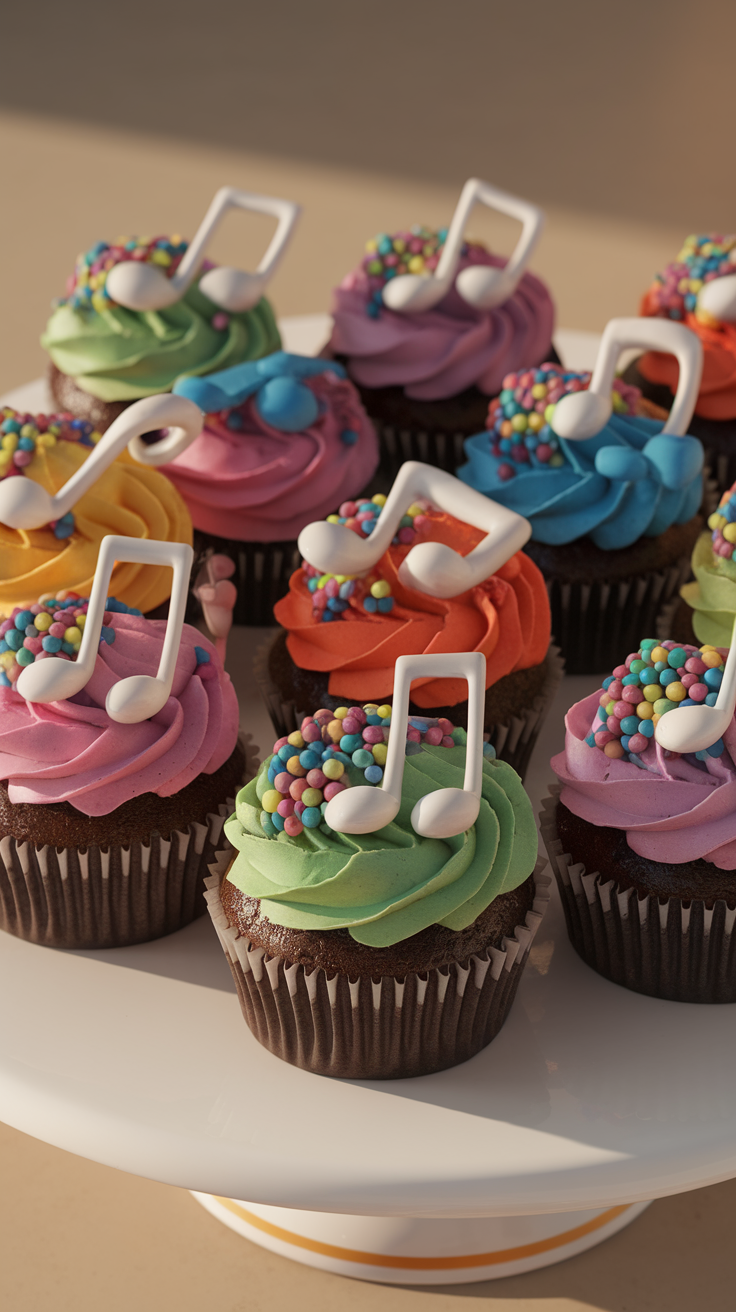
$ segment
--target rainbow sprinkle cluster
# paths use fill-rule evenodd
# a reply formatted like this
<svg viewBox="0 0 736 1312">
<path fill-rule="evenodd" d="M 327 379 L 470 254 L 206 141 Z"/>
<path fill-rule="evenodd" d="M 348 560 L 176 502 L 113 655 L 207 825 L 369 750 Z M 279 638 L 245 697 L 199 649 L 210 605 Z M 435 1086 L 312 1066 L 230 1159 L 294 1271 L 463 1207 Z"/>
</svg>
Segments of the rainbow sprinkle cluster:
<svg viewBox="0 0 736 1312">
<path fill-rule="evenodd" d="M 78 654 L 86 622 L 89 599 L 70 591 L 60 591 L 53 597 L 44 599 L 26 608 L 15 607 L 11 616 L 0 623 L 0 686 L 12 686 L 17 680 L 23 668 L 37 660 L 52 657 L 74 660 Z M 111 625 L 113 611 L 141 616 L 140 612 L 113 598 L 107 598 L 100 641 L 111 645 L 115 639 L 115 632 Z"/>
<path fill-rule="evenodd" d="M 340 574 L 324 574 L 303 560 L 302 567 L 313 602 L 313 617 L 319 621 L 328 622 L 339 618 L 352 606 L 370 614 L 391 612 L 394 604 L 390 583 L 382 577 L 378 565 L 364 577 Z M 337 513 L 327 517 L 327 522 L 345 525 L 364 539 L 372 533 L 387 496 L 376 493 L 370 500 L 344 502 Z M 411 545 L 415 540 L 418 532 L 428 521 L 429 502 L 417 501 L 411 505 L 401 520 L 392 545 Z"/>
<path fill-rule="evenodd" d="M 0 410 L 0 479 L 24 473 L 37 454 L 55 446 L 58 441 L 71 441 L 88 448 L 95 446 L 102 436 L 89 421 L 75 418 L 66 413 L 49 416 L 17 412 L 12 407 L 4 406 Z M 64 540 L 72 535 L 75 523 L 73 512 L 69 512 L 49 525 L 57 539 Z"/>
<path fill-rule="evenodd" d="M 552 425 L 555 405 L 565 394 L 587 390 L 592 375 L 588 372 L 573 372 L 551 363 L 545 363 L 536 369 L 506 374 L 500 395 L 490 403 L 486 424 L 490 432 L 491 454 L 504 460 L 496 472 L 503 481 L 516 476 L 515 465 L 561 467 L 566 462 Z M 636 415 L 641 392 L 618 377 L 613 383 L 612 400 L 614 412 L 621 415 Z"/>
<path fill-rule="evenodd" d="M 729 560 L 736 559 L 736 483 L 722 495 L 717 510 L 708 517 L 708 526 L 712 531 L 712 549 L 714 554 Z"/>
<path fill-rule="evenodd" d="M 428 274 L 436 269 L 442 249 L 447 237 L 447 227 L 436 231 L 417 225 L 408 230 L 391 235 L 383 233 L 368 241 L 361 267 L 369 279 L 372 294 L 366 305 L 366 312 L 369 317 L 378 318 L 383 307 L 382 288 L 391 278 L 405 274 Z M 461 249 L 461 258 L 472 257 L 474 250 L 483 255 L 487 253 L 484 247 L 477 243 L 464 242 Z"/>
<path fill-rule="evenodd" d="M 332 832 L 323 818 L 330 799 L 351 785 L 345 767 L 353 767 L 362 773 L 361 783 L 376 786 L 382 781 L 391 721 L 391 706 L 368 703 L 361 707 L 340 707 L 333 711 L 324 708 L 303 719 L 299 729 L 275 742 L 267 776 L 270 787 L 262 795 L 260 821 L 266 836 L 275 838 L 282 831 L 295 838 L 306 828 Z M 449 720 L 411 716 L 407 724 L 405 752 L 409 756 L 422 751 L 422 744 L 452 748 L 456 745 L 453 736 L 455 729 Z M 495 758 L 495 749 L 486 742 L 483 752 L 487 759 Z"/>
<path fill-rule="evenodd" d="M 100 312 L 114 304 L 107 292 L 106 285 L 108 272 L 118 263 L 133 260 L 158 265 L 169 278 L 176 271 L 189 244 L 176 235 L 170 238 L 163 236 L 152 238 L 120 238 L 114 243 L 98 242 L 89 250 L 79 255 L 76 261 L 74 273 L 68 279 L 65 298 L 55 302 L 56 305 L 67 304 L 74 310 L 90 309 Z"/>
<path fill-rule="evenodd" d="M 715 705 L 725 666 L 725 652 L 706 644 L 700 648 L 667 640 L 646 639 L 641 642 L 639 651 L 631 654 L 603 681 L 598 714 L 601 725 L 586 738 L 587 745 L 601 749 L 611 759 L 627 759 L 638 766 L 643 764 L 639 757 L 652 743 L 655 727 L 662 715 L 680 707 L 700 704 Z M 725 748 L 720 739 L 709 747 L 694 754 L 698 760 L 720 756 Z"/>
<path fill-rule="evenodd" d="M 663 273 L 657 273 L 649 294 L 655 302 L 658 315 L 680 321 L 688 311 L 697 313 L 697 295 L 705 282 L 736 272 L 736 235 L 709 234 L 693 235 L 687 237 L 675 261 L 667 265 Z M 702 313 L 703 320 L 710 321 L 710 316 Z"/>
</svg>

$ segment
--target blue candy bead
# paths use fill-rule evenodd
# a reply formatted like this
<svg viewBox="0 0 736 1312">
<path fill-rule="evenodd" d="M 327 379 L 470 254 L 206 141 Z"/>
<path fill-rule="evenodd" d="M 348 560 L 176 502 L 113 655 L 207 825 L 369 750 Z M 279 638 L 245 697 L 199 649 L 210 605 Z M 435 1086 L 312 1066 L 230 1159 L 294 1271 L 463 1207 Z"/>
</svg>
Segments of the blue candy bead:
<svg viewBox="0 0 736 1312">
<path fill-rule="evenodd" d="M 609 674 L 603 681 L 602 686 L 603 690 L 607 690 L 611 683 L 615 681 L 615 676 Z"/>
<path fill-rule="evenodd" d="M 420 753 L 422 750 L 421 744 L 407 740 L 405 751 L 405 755 L 410 756 Z"/>
<path fill-rule="evenodd" d="M 0 638 L 0 654 L 1 654 L 9 649 L 6 642 L 5 642 L 4 638 Z"/>
<path fill-rule="evenodd" d="M 653 737 L 654 733 L 654 725 L 652 719 L 643 719 L 639 721 L 637 731 L 647 738 Z"/>
<path fill-rule="evenodd" d="M 199 646 L 195 646 L 194 651 L 197 663 L 200 664 L 205 664 L 210 662 L 210 654 L 203 648 Z"/>
<path fill-rule="evenodd" d="M 287 743 L 280 748 L 278 754 L 279 757 L 283 762 L 287 762 L 292 756 L 296 754 L 296 750 L 293 745 Z"/>
<path fill-rule="evenodd" d="M 310 749 L 304 749 L 299 756 L 299 762 L 307 771 L 318 768 L 322 759 L 321 755 Z"/>
<path fill-rule="evenodd" d="M 338 597 L 332 597 L 328 599 L 327 608 L 334 613 L 339 614 L 348 608 L 348 602 Z"/>
<path fill-rule="evenodd" d="M 271 822 L 275 829 L 282 832 L 284 828 L 284 818 L 277 812 L 271 813 Z"/>
<path fill-rule="evenodd" d="M 362 531 L 364 535 L 370 535 L 375 529 L 377 523 L 377 519 L 376 517 L 362 521 Z"/>
<path fill-rule="evenodd" d="M 351 765 L 351 757 L 343 751 L 337 751 L 333 749 L 333 759 L 337 759 L 341 761 L 346 765 Z"/>
<path fill-rule="evenodd" d="M 675 670 L 683 667 L 687 658 L 687 654 L 682 647 L 677 647 L 668 653 L 668 665 Z M 701 448 L 701 459 L 702 457 L 702 446 Z M 677 441 L 682 440 L 678 438 Z"/>
<path fill-rule="evenodd" d="M 378 599 L 378 611 L 382 613 L 390 613 L 394 606 L 394 599 L 392 596 L 388 596 Z"/>
<path fill-rule="evenodd" d="M 654 668 L 647 668 L 642 670 L 636 678 L 638 678 L 642 685 L 648 685 L 660 682 L 660 675 Z M 625 678 L 623 682 L 627 683 L 627 678 Z"/>
<path fill-rule="evenodd" d="M 340 750 L 350 755 L 363 745 L 362 734 L 347 734 L 342 736 L 339 742 Z"/>
<path fill-rule="evenodd" d="M 62 641 L 60 638 L 49 636 L 45 636 L 42 640 L 42 647 L 44 651 L 51 653 L 59 652 L 62 646 Z"/>
<path fill-rule="evenodd" d="M 707 694 L 705 700 L 705 704 L 709 706 L 715 706 L 718 694 L 714 691 Z"/>
<path fill-rule="evenodd" d="M 116 635 L 113 627 L 103 625 L 101 628 L 101 640 L 105 641 L 108 645 L 112 645 L 114 643 Z"/>
<path fill-rule="evenodd" d="M 637 716 L 632 715 L 622 718 L 621 723 L 622 732 L 627 735 L 632 735 L 639 731 L 639 720 Z"/>
<path fill-rule="evenodd" d="M 0 686 L 4 686 L 11 687 L 12 685 L 10 680 L 7 676 L 4 671 L 0 671 Z"/>
<path fill-rule="evenodd" d="M 341 441 L 345 446 L 353 446 L 359 441 L 359 434 L 355 430 L 349 429 L 343 429 L 340 435 Z"/>
<path fill-rule="evenodd" d="M 374 764 L 367 767 L 364 772 L 364 777 L 369 784 L 375 785 L 379 783 L 383 776 L 383 769 L 376 764 Z"/>
<path fill-rule="evenodd" d="M 374 764 L 374 758 L 371 752 L 364 748 L 359 748 L 352 753 L 352 764 L 361 769 L 364 769 Z"/>
<path fill-rule="evenodd" d="M 317 828 L 322 822 L 322 815 L 319 807 L 307 807 L 302 813 L 300 817 L 303 825 L 308 828 Z"/>
<path fill-rule="evenodd" d="M 72 655 L 76 652 L 73 644 L 62 640 L 62 645 L 61 649 L 65 654 Z"/>
<path fill-rule="evenodd" d="M 21 437 L 18 442 L 18 450 L 35 451 L 35 442 L 33 438 L 27 437 Z"/>
<path fill-rule="evenodd" d="M 17 651 L 22 647 L 24 639 L 24 633 L 17 629 L 9 629 L 5 635 L 5 640 L 9 649 L 13 651 Z"/>
<path fill-rule="evenodd" d="M 332 622 L 335 618 L 335 612 L 329 608 L 325 608 L 321 614 L 321 622 Z"/>
<path fill-rule="evenodd" d="M 595 746 L 595 738 L 592 732 L 586 736 L 585 741 L 587 745 L 591 748 Z"/>
<path fill-rule="evenodd" d="M 670 668 L 662 671 L 660 677 L 660 682 L 662 686 L 666 687 L 669 683 L 677 681 L 679 677 L 675 669 Z"/>
<path fill-rule="evenodd" d="M 496 755 L 497 755 L 495 747 L 489 742 L 484 742 L 483 747 L 483 752 L 484 758 L 490 761 L 496 759 Z"/>
<path fill-rule="evenodd" d="M 638 686 L 640 680 L 638 674 L 631 674 L 629 673 L 623 677 L 622 684 L 626 686 Z"/>
<path fill-rule="evenodd" d="M 625 751 L 629 751 L 629 743 L 631 735 L 625 735 L 625 734 L 621 736 L 620 741 Z"/>
<path fill-rule="evenodd" d="M 368 714 L 366 720 L 366 724 L 369 726 L 377 726 L 381 725 L 382 721 L 380 716 L 374 714 L 372 715 Z"/>
<path fill-rule="evenodd" d="M 709 668 L 702 677 L 704 682 L 710 689 L 717 690 L 721 684 L 723 675 L 721 670 L 714 668 Z"/>
<path fill-rule="evenodd" d="M 350 580 L 340 585 L 339 590 L 339 597 L 347 602 L 351 596 L 352 596 L 355 590 L 355 585 L 354 581 Z"/>
<path fill-rule="evenodd" d="M 265 811 L 261 812 L 260 820 L 261 826 L 265 834 L 269 837 L 274 836 L 277 831 L 270 814 Z"/>
<path fill-rule="evenodd" d="M 378 609 L 378 604 L 377 599 L 369 595 L 364 598 L 363 603 L 363 608 L 369 613 L 376 613 Z"/>
<path fill-rule="evenodd" d="M 315 576 L 308 579 L 307 584 L 308 589 L 312 594 L 317 590 L 318 586 L 318 580 Z"/>
<path fill-rule="evenodd" d="M 24 633 L 27 626 L 34 623 L 35 615 L 29 610 L 26 610 L 19 612 L 14 621 L 15 628 Z"/>
<path fill-rule="evenodd" d="M 718 739 L 717 741 L 706 749 L 708 755 L 712 757 L 718 757 L 724 752 L 724 744 L 722 739 Z"/>
</svg>

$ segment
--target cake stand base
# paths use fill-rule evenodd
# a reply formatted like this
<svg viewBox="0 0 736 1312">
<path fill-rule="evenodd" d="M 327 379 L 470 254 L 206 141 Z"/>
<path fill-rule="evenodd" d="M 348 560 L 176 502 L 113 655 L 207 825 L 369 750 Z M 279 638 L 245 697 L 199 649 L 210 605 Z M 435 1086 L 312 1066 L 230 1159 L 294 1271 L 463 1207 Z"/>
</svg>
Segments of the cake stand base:
<svg viewBox="0 0 736 1312">
<path fill-rule="evenodd" d="M 598 1244 L 632 1222 L 650 1204 L 646 1202 L 584 1211 L 525 1216 L 441 1219 L 361 1216 L 304 1211 L 253 1204 L 193 1191 L 193 1196 L 214 1216 L 242 1236 L 282 1256 L 336 1274 L 377 1282 L 413 1285 L 439 1285 L 471 1282 L 516 1275 L 559 1262 Z"/>
</svg>

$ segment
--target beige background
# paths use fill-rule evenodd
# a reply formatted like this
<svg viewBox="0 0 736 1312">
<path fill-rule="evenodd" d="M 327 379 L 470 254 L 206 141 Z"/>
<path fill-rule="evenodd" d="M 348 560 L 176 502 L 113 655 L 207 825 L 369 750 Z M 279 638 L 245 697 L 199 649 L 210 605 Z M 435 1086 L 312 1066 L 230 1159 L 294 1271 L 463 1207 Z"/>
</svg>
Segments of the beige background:
<svg viewBox="0 0 736 1312">
<path fill-rule="evenodd" d="M 683 0 L 558 0 L 554 5 L 528 0 L 358 4 L 345 0 L 260 5 L 180 0 L 176 6 L 129 0 L 125 7 L 84 0 L 52 5 L 28 0 L 4 15 L 0 113 L 0 238 L 5 255 L 0 340 L 0 392 L 40 374 L 44 361 L 38 342 L 52 296 L 61 294 L 77 253 L 101 237 L 159 232 L 192 234 L 215 189 L 224 182 L 299 199 L 306 210 L 294 244 L 271 290 L 281 314 L 327 309 L 330 290 L 376 231 L 416 222 L 447 223 L 463 179 L 473 172 L 545 204 L 550 222 L 533 265 L 552 285 L 563 326 L 600 329 L 611 315 L 635 312 L 639 294 L 691 228 L 732 230 L 736 224 L 731 138 L 736 5 L 710 0 L 694 9 Z M 731 1248 L 736 1182 L 660 1201 L 618 1237 L 567 1263 L 523 1277 L 481 1285 L 415 1290 L 349 1282 L 274 1257 L 227 1231 L 183 1192 L 88 1163 L 0 1126 L 0 1302 L 14 1312 L 118 1312 L 215 1307 L 221 1312 L 360 1309 L 521 1312 L 693 1312 L 730 1312 L 734 1305 Z M 266 222 L 232 214 L 213 248 L 214 257 L 248 266 L 264 249 Z M 478 212 L 471 229 L 503 251 L 512 248 L 514 225 Z"/>
</svg>

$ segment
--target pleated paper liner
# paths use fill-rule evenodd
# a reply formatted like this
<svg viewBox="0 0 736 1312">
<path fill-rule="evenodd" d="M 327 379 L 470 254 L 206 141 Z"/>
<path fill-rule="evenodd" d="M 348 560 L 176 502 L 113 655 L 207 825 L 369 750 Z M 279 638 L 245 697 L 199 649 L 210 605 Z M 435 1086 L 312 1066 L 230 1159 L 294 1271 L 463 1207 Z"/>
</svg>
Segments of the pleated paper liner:
<svg viewBox="0 0 736 1312">
<path fill-rule="evenodd" d="M 371 416 L 379 441 L 379 467 L 370 485 L 373 491 L 388 492 L 402 464 L 409 460 L 416 460 L 444 470 L 454 475 L 459 466 L 465 462 L 463 442 L 477 430 L 448 432 L 412 430 L 385 423 Z"/>
<path fill-rule="evenodd" d="M 548 903 L 551 880 L 542 873 L 548 863 L 540 858 L 534 870 L 535 898 L 524 925 L 517 926 L 499 949 L 492 947 L 462 963 L 407 976 L 401 981 L 392 977 L 352 979 L 336 973 L 331 979 L 320 967 L 309 973 L 300 964 L 287 965 L 282 957 L 271 957 L 230 926 L 221 904 L 220 887 L 233 856 L 220 851 L 206 882 L 208 908 L 234 978 L 245 1021 L 259 1042 L 280 1058 L 311 1072 L 343 1078 L 392 1079 L 432 1073 L 464 1062 L 490 1043 L 507 1019 L 534 938 Z"/>
<path fill-rule="evenodd" d="M 175 932 L 205 913 L 204 882 L 217 851 L 228 845 L 223 833 L 223 824 L 234 808 L 234 799 L 229 798 L 202 823 L 194 821 L 184 830 L 173 831 L 167 840 L 154 831 L 147 842 L 80 849 L 37 845 L 6 836 L 0 840 L 0 929 L 36 944 L 72 949 L 112 948 L 148 941 Z M 247 738 L 245 780 L 252 778 L 259 768 L 257 750 Z"/>
<path fill-rule="evenodd" d="M 256 626 L 270 626 L 274 625 L 273 608 L 277 601 L 287 594 L 290 577 L 299 566 L 300 558 L 295 539 L 268 543 L 252 543 L 218 537 L 195 530 L 194 537 L 195 560 L 194 577 L 203 562 L 206 552 L 210 549 L 231 559 L 236 567 L 232 580 L 238 590 L 232 621 L 237 625 Z"/>
<path fill-rule="evenodd" d="M 641 899 L 633 889 L 620 890 L 613 880 L 602 882 L 597 872 L 589 872 L 564 851 L 557 834 L 556 815 L 559 788 L 552 788 L 551 795 L 543 800 L 540 822 L 542 836 L 561 895 L 570 940 L 581 958 L 602 976 L 633 991 L 663 999 L 691 1003 L 727 1003 L 736 1002 L 736 910 L 719 899 L 709 909 L 702 900 L 661 899 L 651 895 Z"/>
<path fill-rule="evenodd" d="M 486 723 L 484 737 L 495 748 L 497 758 L 511 765 L 523 780 L 537 738 L 565 671 L 565 664 L 557 647 L 550 645 L 545 660 L 545 679 L 541 690 L 530 706 L 519 715 L 511 717 L 508 724 Z M 284 701 L 269 672 L 269 642 L 257 649 L 253 664 L 253 675 L 270 716 L 277 738 L 286 736 L 298 729 L 305 716 L 313 714 L 318 708 L 300 709 L 293 700 Z M 351 699 L 345 699 L 345 705 L 363 704 Z M 429 708 L 424 714 L 432 716 Z"/>
</svg>

